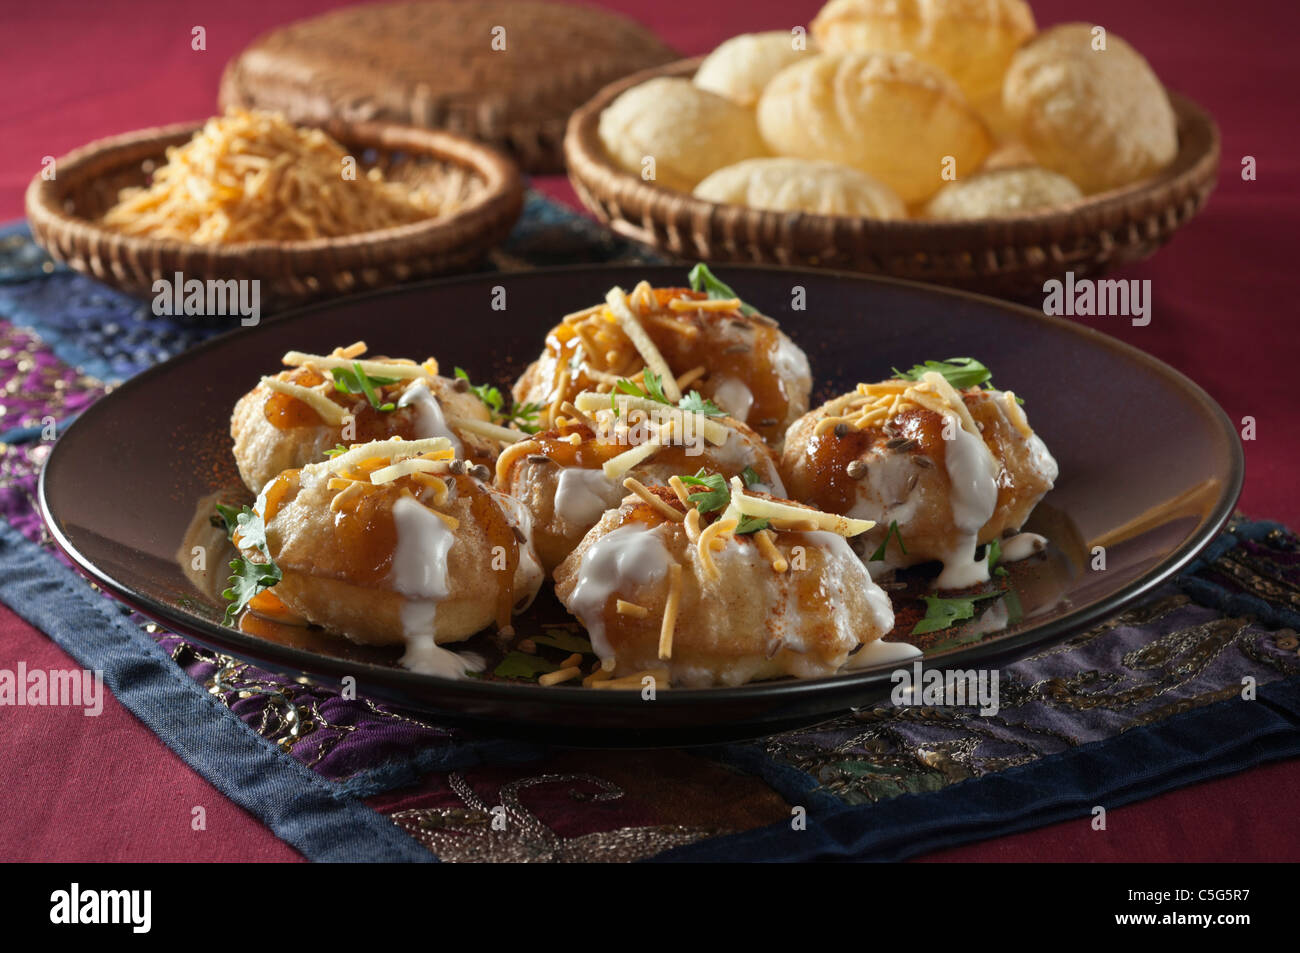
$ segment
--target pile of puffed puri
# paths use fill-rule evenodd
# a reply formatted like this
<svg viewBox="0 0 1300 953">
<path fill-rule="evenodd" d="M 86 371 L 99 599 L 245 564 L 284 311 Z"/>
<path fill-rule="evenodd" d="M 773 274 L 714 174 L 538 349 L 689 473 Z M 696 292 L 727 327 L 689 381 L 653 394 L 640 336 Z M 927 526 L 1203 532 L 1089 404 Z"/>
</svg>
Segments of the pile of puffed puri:
<svg viewBox="0 0 1300 953">
<path fill-rule="evenodd" d="M 1086 196 L 1147 178 L 1171 163 L 1178 150 L 1176 118 L 1162 84 L 1137 50 L 1102 26 L 1072 22 L 1040 32 L 1026 0 L 829 0 L 809 29 L 746 34 L 729 39 L 704 60 L 692 79 L 658 77 L 625 91 L 601 113 L 598 133 L 611 160 L 632 174 L 711 202 L 765 209 L 884 219 L 969 220 L 1066 207 Z"/>
<path fill-rule="evenodd" d="M 417 671 L 452 677 L 483 676 L 481 658 L 445 647 L 493 628 L 504 641 L 515 638 L 514 621 L 547 582 L 590 638 L 590 651 L 571 651 L 532 672 L 542 686 L 577 683 L 596 689 L 730 685 L 779 677 L 813 678 L 880 665 L 921 654 L 905 641 L 887 639 L 894 627 L 893 605 L 878 581 L 903 567 L 940 562 L 934 587 L 958 589 L 987 582 L 995 540 L 1003 561 L 1033 555 L 1044 540 L 1017 532 L 1056 478 L 1056 465 L 1012 392 L 995 390 L 983 365 L 969 358 L 923 363 L 809 409 L 812 375 L 805 353 L 770 319 L 743 302 L 703 266 L 695 267 L 687 287 L 611 289 L 604 301 L 560 318 L 509 396 L 458 369 L 445 376 L 437 362 L 369 356 L 361 342 L 322 354 L 291 351 L 236 404 L 231 425 L 236 464 L 257 501 L 250 507 L 218 506 L 239 553 L 227 591 L 231 625 L 254 620 L 319 627 L 359 643 L 404 646 L 403 664 Z"/>
</svg>

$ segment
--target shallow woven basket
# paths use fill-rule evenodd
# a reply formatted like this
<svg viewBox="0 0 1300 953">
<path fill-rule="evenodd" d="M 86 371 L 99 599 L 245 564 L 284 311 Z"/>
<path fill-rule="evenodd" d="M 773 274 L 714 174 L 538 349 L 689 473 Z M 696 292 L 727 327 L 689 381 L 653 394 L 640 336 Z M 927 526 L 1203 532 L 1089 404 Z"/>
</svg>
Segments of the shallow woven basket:
<svg viewBox="0 0 1300 953">
<path fill-rule="evenodd" d="M 616 167 L 597 136 L 600 113 L 624 90 L 658 76 L 691 77 L 702 60 L 696 58 L 637 73 L 607 87 L 571 116 L 564 142 L 570 178 L 582 202 L 617 232 L 689 260 L 752 262 L 832 268 L 938 283 L 1002 296 L 1024 298 L 1042 294 L 1043 281 L 1071 271 L 1078 277 L 1101 274 L 1111 267 L 1150 256 L 1203 207 L 1216 182 L 1220 144 L 1216 124 L 1197 104 L 1173 92 L 1169 95 L 1178 119 L 1179 151 L 1174 161 L 1158 175 L 1123 188 L 1093 195 L 1069 205 L 1015 217 L 956 222 L 890 221 L 794 212 L 779 212 L 713 203 L 655 185 Z"/>
<path fill-rule="evenodd" d="M 320 126 L 354 154 L 361 169 L 380 167 L 391 181 L 418 183 L 454 164 L 470 171 L 477 185 L 463 206 L 448 216 L 348 236 L 297 241 L 272 241 L 208 245 L 124 235 L 98 226 L 97 219 L 113 204 L 122 188 L 147 184 L 150 170 L 164 162 L 167 147 L 184 143 L 201 124 L 189 123 L 142 130 L 93 142 L 55 161 L 55 179 L 34 178 L 26 193 L 26 211 L 36 241 L 54 258 L 109 285 L 135 295 L 152 295 L 153 281 L 181 273 L 185 279 L 259 279 L 262 310 L 278 310 L 311 299 L 363 291 L 472 266 L 507 235 L 522 210 L 523 184 L 514 163 L 490 148 L 450 133 L 384 124 L 332 122 Z"/>
</svg>

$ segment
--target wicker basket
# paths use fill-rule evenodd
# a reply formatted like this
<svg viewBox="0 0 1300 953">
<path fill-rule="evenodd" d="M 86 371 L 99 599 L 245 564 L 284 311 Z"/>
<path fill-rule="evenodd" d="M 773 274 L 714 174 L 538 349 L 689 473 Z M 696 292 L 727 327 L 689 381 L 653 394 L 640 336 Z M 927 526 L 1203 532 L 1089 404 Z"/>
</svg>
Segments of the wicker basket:
<svg viewBox="0 0 1300 953">
<path fill-rule="evenodd" d="M 294 121 L 319 122 L 333 117 L 350 121 L 383 121 L 452 131 L 507 151 L 528 173 L 563 173 L 562 141 L 568 115 L 605 85 L 632 72 L 669 63 L 681 56 L 638 23 L 614 12 L 583 6 L 515 0 L 435 0 L 354 5 L 280 27 L 258 38 L 227 64 L 220 84 L 220 105 L 274 109 Z M 509 50 L 495 50 L 489 40 L 500 30 Z"/>
<path fill-rule="evenodd" d="M 1063 207 L 1014 217 L 961 222 L 894 221 L 761 210 L 712 203 L 650 183 L 615 166 L 597 136 L 600 113 L 623 91 L 656 76 L 691 77 L 701 61 L 698 57 L 635 74 L 607 87 L 571 116 L 564 142 L 570 177 L 581 200 L 615 231 L 688 260 L 750 262 L 823 267 L 925 281 L 1010 297 L 1025 298 L 1041 294 L 1044 280 L 1072 271 L 1078 277 L 1101 274 L 1110 267 L 1150 256 L 1203 207 L 1216 182 L 1220 146 L 1217 126 L 1193 101 L 1174 93 L 1169 94 L 1178 119 L 1179 153 L 1170 166 L 1152 178 Z"/>
<path fill-rule="evenodd" d="M 115 202 L 121 188 L 146 184 L 151 169 L 165 161 L 165 149 L 186 142 L 199 125 L 190 123 L 143 130 L 93 142 L 55 161 L 55 179 L 34 178 L 26 193 L 26 211 L 36 241 L 55 258 L 111 286 L 135 295 L 151 295 L 154 281 L 181 273 L 185 279 L 259 279 L 262 310 L 279 310 L 315 298 L 347 294 L 470 267 L 505 238 L 522 210 L 523 183 L 514 163 L 490 148 L 449 133 L 383 124 L 333 122 L 321 127 L 356 155 L 360 168 L 380 167 L 391 180 L 415 183 L 452 163 L 470 171 L 475 188 L 462 207 L 449 216 L 336 238 L 209 245 L 123 235 L 99 226 L 96 220 Z"/>
</svg>

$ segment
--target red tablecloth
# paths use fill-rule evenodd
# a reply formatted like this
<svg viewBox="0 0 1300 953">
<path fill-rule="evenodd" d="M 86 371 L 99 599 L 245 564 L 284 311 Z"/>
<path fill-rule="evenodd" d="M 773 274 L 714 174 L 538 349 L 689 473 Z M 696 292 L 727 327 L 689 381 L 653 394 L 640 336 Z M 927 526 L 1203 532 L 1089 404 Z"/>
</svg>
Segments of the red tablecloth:
<svg viewBox="0 0 1300 953">
<path fill-rule="evenodd" d="M 1174 365 L 1204 386 L 1235 420 L 1255 417 L 1258 439 L 1246 443 L 1247 482 L 1240 506 L 1251 515 L 1300 525 L 1293 478 L 1300 428 L 1293 398 L 1295 227 L 1300 218 L 1296 184 L 1300 150 L 1292 101 L 1296 68 L 1283 42 L 1296 35 L 1300 13 L 1288 0 L 1260 0 L 1225 11 L 1220 3 L 1033 0 L 1040 25 L 1084 19 L 1104 25 L 1142 50 L 1167 85 L 1196 99 L 1217 118 L 1223 138 L 1222 179 L 1205 213 L 1156 257 L 1119 275 L 1152 280 L 1153 322 L 1141 329 L 1115 317 L 1092 322 Z M 290 20 L 344 4 L 333 0 L 77 2 L 54 0 L 37 4 L 5 3 L 0 51 L 8 94 L 0 100 L 0 221 L 21 216 L 23 191 L 42 161 L 100 136 L 211 114 L 222 64 L 258 33 Z M 10 807 L 0 814 L 0 856 L 57 858 L 281 860 L 297 856 L 253 819 L 229 804 L 110 699 L 104 716 L 95 720 L 56 710 L 7 709 L 0 737 L 0 795 Z M 1124 838 L 1098 837 L 1083 820 L 933 855 L 933 859 L 1295 859 L 1296 846 L 1278 834 L 1276 800 L 1270 792 L 1300 785 L 1300 764 L 1291 761 L 1183 790 L 1112 812 L 1109 828 L 1124 827 Z M 614 0 L 601 4 L 634 16 L 687 54 L 702 53 L 730 34 L 807 23 L 819 5 L 815 0 L 717 0 L 706 7 L 646 0 Z M 59 650 L 0 606 L 2 655 L 51 668 L 72 664 Z M 207 807 L 208 833 L 191 834 L 188 822 L 194 804 Z M 546 192 L 573 202 L 568 184 L 559 178 L 536 183 Z M 1258 180 L 1242 181 L 1242 157 L 1256 157 Z M 206 51 L 191 49 L 193 27 L 206 30 Z M 1189 844 L 1184 831 L 1214 832 Z"/>
</svg>

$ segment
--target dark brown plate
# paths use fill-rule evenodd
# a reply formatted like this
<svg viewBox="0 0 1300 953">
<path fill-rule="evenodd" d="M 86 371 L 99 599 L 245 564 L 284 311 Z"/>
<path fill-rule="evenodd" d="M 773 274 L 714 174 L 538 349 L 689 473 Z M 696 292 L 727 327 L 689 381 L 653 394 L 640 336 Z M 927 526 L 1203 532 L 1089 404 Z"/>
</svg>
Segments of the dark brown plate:
<svg viewBox="0 0 1300 953">
<path fill-rule="evenodd" d="M 179 634 L 273 670 L 330 682 L 351 674 L 361 691 L 455 720 L 562 743 L 632 746 L 700 743 L 761 735 L 829 717 L 888 696 L 891 668 L 815 680 L 756 683 L 737 688 L 664 691 L 644 702 L 639 693 L 475 680 L 449 681 L 396 668 L 391 655 L 365 656 L 341 640 L 308 634 L 290 641 L 255 637 L 220 624 L 222 605 L 188 578 L 176 557 L 204 496 L 238 483 L 230 453 L 228 418 L 235 401 L 289 349 L 321 352 L 362 337 L 375 353 L 425 357 L 507 384 L 540 349 L 544 334 L 561 315 L 600 300 L 612 284 L 682 285 L 686 269 L 615 267 L 553 270 L 433 282 L 312 307 L 218 338 L 132 379 L 85 412 L 56 444 L 42 475 L 41 502 L 52 533 L 78 566 L 105 588 Z M 988 667 L 1013 659 L 1109 617 L 1184 566 L 1224 525 L 1240 492 L 1245 463 L 1234 429 L 1222 410 L 1196 385 L 1156 359 L 1095 331 L 1000 301 L 885 279 L 765 267 L 727 266 L 721 274 L 744 298 L 772 316 L 810 353 L 819 400 L 925 359 L 973 355 L 993 369 L 995 381 L 1023 396 L 1032 423 L 1059 461 L 1062 477 L 1029 523 L 1053 542 L 1046 556 L 1016 566 L 1010 580 L 1020 601 L 1009 627 L 978 624 L 923 638 L 927 665 L 957 668 Z M 546 597 L 520 628 L 564 618 Z M 807 311 L 790 310 L 795 286 L 803 287 Z M 1105 546 L 1105 571 L 1093 570 L 1090 553 Z M 497 285 L 506 290 L 506 310 L 492 310 Z"/>
</svg>

